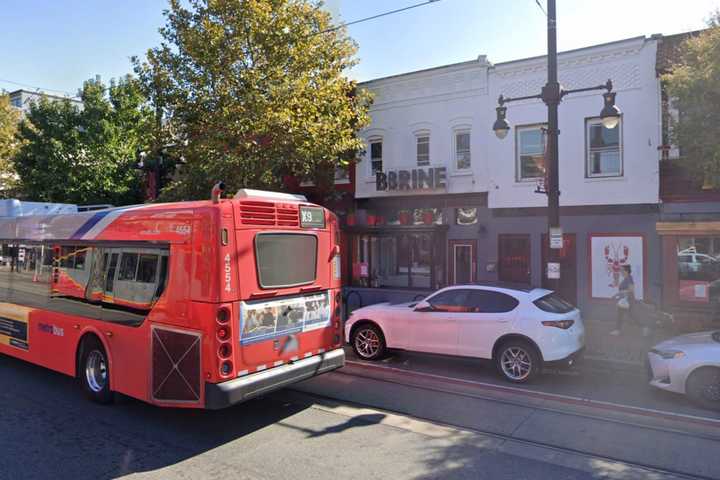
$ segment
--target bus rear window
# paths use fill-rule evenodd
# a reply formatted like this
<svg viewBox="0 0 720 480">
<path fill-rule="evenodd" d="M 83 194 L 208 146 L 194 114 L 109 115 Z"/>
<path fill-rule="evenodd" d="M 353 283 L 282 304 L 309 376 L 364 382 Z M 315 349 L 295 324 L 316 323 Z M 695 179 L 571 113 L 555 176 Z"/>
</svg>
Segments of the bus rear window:
<svg viewBox="0 0 720 480">
<path fill-rule="evenodd" d="M 555 293 L 552 293 L 538 299 L 533 302 L 537 307 L 546 312 L 560 314 L 568 313 L 575 309 L 573 305 L 563 299 Z"/>
<path fill-rule="evenodd" d="M 317 259 L 317 239 L 314 235 L 296 234 L 284 234 L 257 234 L 256 239 L 256 259 L 260 286 L 264 288 L 273 288 L 294 286 L 315 282 Z"/>
</svg>

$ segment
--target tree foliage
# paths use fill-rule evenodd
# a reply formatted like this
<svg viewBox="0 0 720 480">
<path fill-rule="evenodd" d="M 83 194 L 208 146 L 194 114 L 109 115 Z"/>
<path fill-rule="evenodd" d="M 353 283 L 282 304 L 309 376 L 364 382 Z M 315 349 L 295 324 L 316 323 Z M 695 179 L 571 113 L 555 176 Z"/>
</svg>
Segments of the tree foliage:
<svg viewBox="0 0 720 480">
<path fill-rule="evenodd" d="M 164 192 L 166 198 L 204 198 L 215 181 L 223 179 L 231 190 L 245 187 L 282 188 L 285 176 L 311 178 L 321 185 L 330 182 L 336 165 L 343 165 L 363 147 L 355 132 L 368 123 L 369 97 L 344 75 L 355 63 L 355 45 L 343 29 L 332 30 L 331 17 L 318 3 L 302 0 L 171 0 L 166 15 L 166 25 L 160 31 L 164 40 L 161 45 L 148 51 L 146 61 L 134 60 L 135 70 L 150 95 L 161 104 L 169 124 L 175 129 L 177 138 L 188 144 L 183 153 L 186 164 Z"/>
<path fill-rule="evenodd" d="M 82 109 L 69 100 L 54 101 L 44 98 L 33 104 L 26 118 L 21 122 L 18 136 L 23 143 L 14 161 L 25 196 L 31 200 L 85 204 L 109 203 L 119 205 L 142 201 L 140 172 L 136 168 L 139 152 L 147 147 L 151 140 L 154 115 L 146 100 L 138 80 L 128 76 L 118 82 L 111 82 L 109 88 L 97 81 L 86 81 L 80 94 Z"/>
<path fill-rule="evenodd" d="M 9 95 L 3 94 L 0 97 L 0 196 L 5 197 L 14 196 L 17 185 L 17 176 L 14 168 L 13 159 L 20 146 L 20 142 L 16 135 L 20 119 L 20 114 L 18 110 L 11 105 Z"/>
<path fill-rule="evenodd" d="M 680 147 L 682 159 L 696 176 L 715 188 L 720 186 L 720 12 L 716 12 L 709 21 L 709 28 L 685 40 L 678 50 L 679 60 L 672 68 L 671 72 L 662 77 L 669 98 L 679 113 L 679 119 L 670 124 L 672 142 Z"/>
</svg>

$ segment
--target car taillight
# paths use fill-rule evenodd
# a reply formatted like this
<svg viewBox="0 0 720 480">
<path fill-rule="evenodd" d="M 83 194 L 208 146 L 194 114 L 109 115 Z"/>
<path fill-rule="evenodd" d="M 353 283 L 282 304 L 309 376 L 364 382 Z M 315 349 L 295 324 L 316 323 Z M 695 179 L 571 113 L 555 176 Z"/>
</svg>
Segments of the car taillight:
<svg viewBox="0 0 720 480">
<path fill-rule="evenodd" d="M 541 321 L 544 326 L 560 328 L 565 330 L 568 329 L 575 323 L 574 320 L 561 320 L 557 321 Z"/>
</svg>

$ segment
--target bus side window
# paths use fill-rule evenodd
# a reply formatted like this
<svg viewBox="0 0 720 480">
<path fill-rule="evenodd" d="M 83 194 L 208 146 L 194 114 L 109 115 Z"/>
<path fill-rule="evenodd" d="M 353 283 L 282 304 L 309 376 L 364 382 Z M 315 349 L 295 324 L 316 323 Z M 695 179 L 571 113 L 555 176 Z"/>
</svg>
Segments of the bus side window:
<svg viewBox="0 0 720 480">
<path fill-rule="evenodd" d="M 118 281 L 134 281 L 135 279 L 138 263 L 138 255 L 134 253 L 123 252 L 120 263 L 120 267 L 118 277 Z"/>
<path fill-rule="evenodd" d="M 86 253 L 89 249 L 84 247 L 80 247 L 75 253 L 75 257 L 74 268 L 78 270 L 84 270 L 86 262 Z"/>
<path fill-rule="evenodd" d="M 158 255 L 141 254 L 139 258 L 136 280 L 137 282 L 148 283 L 154 283 L 156 279 L 158 260 Z"/>
</svg>

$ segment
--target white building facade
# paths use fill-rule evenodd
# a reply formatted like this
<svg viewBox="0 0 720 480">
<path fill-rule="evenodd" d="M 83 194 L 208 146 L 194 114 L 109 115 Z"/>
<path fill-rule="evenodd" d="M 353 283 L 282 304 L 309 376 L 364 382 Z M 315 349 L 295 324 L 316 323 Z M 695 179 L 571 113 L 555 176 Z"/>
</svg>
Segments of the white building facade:
<svg viewBox="0 0 720 480">
<path fill-rule="evenodd" d="M 375 94 L 371 125 L 361 133 L 368 147 L 355 169 L 355 195 L 359 213 L 348 224 L 352 285 L 367 303 L 454 283 L 500 280 L 538 285 L 544 284 L 543 259 L 546 255 L 547 196 L 535 192 L 544 176 L 546 106 L 538 99 L 508 103 L 507 117 L 512 127 L 505 140 L 498 139 L 492 130 L 498 96 L 515 97 L 538 94 L 547 80 L 547 61 L 544 56 L 493 65 L 482 55 L 472 61 L 369 81 L 362 85 Z M 600 85 L 611 79 L 623 117 L 615 129 L 604 129 L 598 117 L 603 104 L 602 90 L 564 96 L 559 115 L 559 155 L 561 219 L 564 233 L 560 290 L 568 299 L 585 307 L 613 304 L 609 299 L 617 290 L 619 267 L 631 264 L 639 297 L 652 299 L 658 295 L 652 279 L 660 277 L 652 258 L 660 253 L 655 227 L 659 201 L 659 148 L 662 143 L 660 85 L 656 73 L 657 39 L 639 37 L 559 54 L 559 79 L 565 90 Z"/>
</svg>

